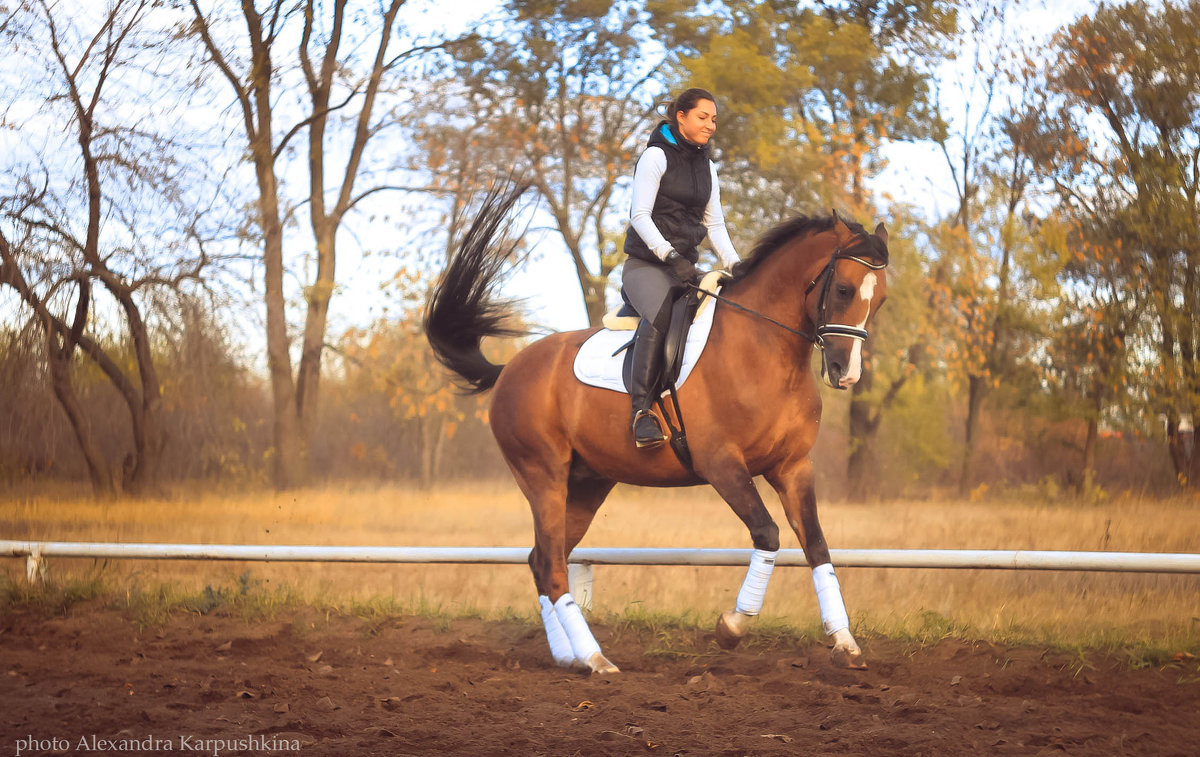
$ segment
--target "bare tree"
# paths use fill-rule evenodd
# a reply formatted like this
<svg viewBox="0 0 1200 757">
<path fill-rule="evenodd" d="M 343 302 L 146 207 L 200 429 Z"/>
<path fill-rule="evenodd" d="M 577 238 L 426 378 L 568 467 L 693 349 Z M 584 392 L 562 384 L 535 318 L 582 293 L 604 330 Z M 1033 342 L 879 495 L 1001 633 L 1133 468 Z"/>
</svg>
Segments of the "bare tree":
<svg viewBox="0 0 1200 757">
<path fill-rule="evenodd" d="M 0 282 L 12 288 L 45 331 L 50 381 L 84 454 L 95 490 L 102 495 L 121 490 L 142 494 L 154 488 L 165 441 L 160 423 L 161 389 L 141 297 L 151 288 L 173 288 L 198 279 L 209 261 L 197 234 L 197 227 L 179 183 L 170 140 L 156 133 L 155 116 L 143 113 L 141 122 L 131 123 L 138 99 L 137 83 L 150 88 L 140 94 L 161 96 L 155 73 L 138 58 L 164 38 L 147 29 L 150 0 L 117 0 L 97 19 L 94 33 L 79 30 L 88 20 L 72 21 L 46 1 L 19 8 L 19 28 L 9 30 L 28 55 L 16 75 L 31 78 L 23 93 L 42 102 L 51 113 L 60 105 L 77 152 L 73 157 L 51 140 L 36 159 L 40 175 L 11 163 L 8 167 L 17 180 L 0 204 L 5 219 L 16 232 L 11 239 L 0 230 Z M 87 414 L 71 384 L 72 364 L 77 350 L 91 360 L 113 385 L 129 411 L 132 448 L 115 473 L 89 432 Z M 105 342 L 95 333 L 96 287 L 112 300 L 133 357 L 132 366 L 117 354 L 127 346 Z M 25 126 L 26 137 L 45 127 L 34 120 Z M 155 219 L 171 218 L 169 232 Z"/>
<path fill-rule="evenodd" d="M 366 198 L 386 185 L 358 188 L 367 145 L 392 118 L 380 119 L 375 115 L 387 75 L 425 47 L 393 52 L 397 15 L 404 0 L 388 0 L 380 5 L 377 19 L 353 23 L 347 18 L 347 0 L 286 2 L 274 0 L 261 13 L 251 0 L 243 0 L 241 7 L 248 57 L 239 63 L 238 54 L 225 48 L 215 13 L 205 13 L 197 0 L 190 0 L 193 16 L 192 30 L 200 37 L 205 53 L 233 89 L 257 182 L 256 218 L 261 235 L 268 363 L 273 400 L 277 487 L 286 488 L 300 484 L 306 476 L 306 458 L 315 418 L 330 302 L 335 290 L 338 233 L 348 213 Z M 316 253 L 316 275 L 304 290 L 305 312 L 298 370 L 293 374 L 291 331 L 287 320 L 284 276 L 290 265 L 283 251 L 283 223 L 291 215 L 280 187 L 282 161 L 292 139 L 307 130 L 308 195 L 306 200 Z M 297 58 L 307 91 L 303 117 L 285 130 L 277 124 L 277 79 L 287 71 L 274 62 L 283 47 L 280 38 L 292 17 L 301 19 Z M 366 36 L 344 46 L 351 25 Z M 344 164 L 331 170 L 334 154 L 345 154 Z M 374 52 L 368 59 L 359 58 L 358 49 L 365 46 Z M 335 138 L 348 134 L 349 138 L 335 148 Z"/>
</svg>

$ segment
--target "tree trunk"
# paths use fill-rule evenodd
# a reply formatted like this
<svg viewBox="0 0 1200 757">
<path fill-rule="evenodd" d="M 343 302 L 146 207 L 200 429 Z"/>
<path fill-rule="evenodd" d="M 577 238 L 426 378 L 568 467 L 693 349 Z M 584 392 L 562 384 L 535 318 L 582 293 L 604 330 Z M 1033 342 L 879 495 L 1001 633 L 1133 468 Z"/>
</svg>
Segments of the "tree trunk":
<svg viewBox="0 0 1200 757">
<path fill-rule="evenodd" d="M 263 234 L 264 285 L 266 314 L 268 367 L 273 399 L 273 429 L 275 445 L 274 477 L 277 489 L 292 489 L 304 482 L 304 449 L 297 409 L 296 394 L 289 351 L 290 343 L 288 333 L 283 285 L 282 230 L 279 218 L 277 187 L 269 143 L 261 139 L 255 150 L 256 172 L 259 185 L 259 216 Z M 268 128 L 263 133 L 269 138 L 270 132 Z"/>
<path fill-rule="evenodd" d="M 290 359 L 283 286 L 282 238 L 276 206 L 261 213 L 263 220 L 271 219 L 276 222 L 264 224 L 265 303 L 266 307 L 268 366 L 273 398 L 273 428 L 276 454 L 274 476 L 277 489 L 290 489 L 300 486 L 304 479 L 304 453 Z M 263 196 L 262 205 L 275 205 L 274 179 L 271 175 L 271 197 Z"/>
<path fill-rule="evenodd" d="M 597 327 L 603 325 L 603 318 L 607 311 L 605 292 L 603 281 L 598 283 L 594 281 L 588 282 L 581 281 L 583 290 L 586 313 L 590 327 Z"/>
<path fill-rule="evenodd" d="M 1194 440 L 1194 430 L 1190 432 L 1181 431 L 1181 420 L 1178 413 L 1172 410 L 1168 414 L 1166 431 L 1167 435 L 1168 449 L 1179 486 L 1183 488 L 1193 488 L 1196 484 L 1196 478 L 1194 469 L 1196 465 L 1196 454 Z"/>
<path fill-rule="evenodd" d="M 47 351 L 52 389 L 67 418 L 85 461 L 94 494 L 100 498 L 110 498 L 116 496 L 116 486 L 107 460 L 90 435 L 90 425 L 74 391 L 69 374 L 70 358 L 62 356 L 53 336 L 52 326 L 47 323 Z"/>
<path fill-rule="evenodd" d="M 1098 435 L 1098 418 L 1092 417 L 1088 418 L 1085 442 L 1083 451 L 1081 472 L 1076 483 L 1076 494 L 1084 494 L 1091 489 L 1094 483 L 1095 467 L 1095 457 Z"/>
<path fill-rule="evenodd" d="M 314 223 L 318 260 L 317 278 L 314 284 L 306 291 L 307 311 L 300 364 L 297 376 L 297 412 L 303 444 L 307 447 L 311 442 L 319 396 L 320 371 L 330 302 L 334 290 L 336 251 L 335 243 L 336 225 L 328 221 L 318 224 Z"/>
<path fill-rule="evenodd" d="M 421 445 L 420 454 L 419 484 L 422 489 L 431 489 L 438 480 L 442 451 L 444 447 L 446 422 L 445 416 L 430 416 L 419 418 L 418 432 Z"/>
<path fill-rule="evenodd" d="M 972 481 L 972 464 L 978 429 L 980 413 L 986 391 L 986 377 L 981 375 L 970 375 L 969 380 L 969 388 L 967 414 L 965 426 L 965 439 L 958 486 L 960 496 L 968 496 Z"/>
<path fill-rule="evenodd" d="M 847 489 L 850 500 L 863 500 L 868 494 L 868 485 L 873 459 L 873 442 L 880 423 L 881 413 L 872 414 L 872 406 L 865 396 L 870 390 L 873 384 L 873 376 L 864 370 L 862 377 L 852 388 L 852 396 L 849 409 L 849 455 L 847 463 Z"/>
</svg>

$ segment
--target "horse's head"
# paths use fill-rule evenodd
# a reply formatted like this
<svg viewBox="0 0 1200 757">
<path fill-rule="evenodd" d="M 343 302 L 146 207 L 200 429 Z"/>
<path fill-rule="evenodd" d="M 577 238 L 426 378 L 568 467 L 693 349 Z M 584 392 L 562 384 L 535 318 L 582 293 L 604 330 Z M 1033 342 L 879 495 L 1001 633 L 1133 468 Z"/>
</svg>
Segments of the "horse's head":
<svg viewBox="0 0 1200 757">
<path fill-rule="evenodd" d="M 857 224 L 850 226 L 834 214 L 835 222 L 832 231 L 837 241 L 828 262 L 809 286 L 806 295 L 806 309 L 816 332 L 818 345 L 822 350 L 822 379 L 831 387 L 844 390 L 855 384 L 862 376 L 862 346 L 867 336 L 867 325 L 886 299 L 887 231 L 881 222 L 871 234 Z"/>
</svg>

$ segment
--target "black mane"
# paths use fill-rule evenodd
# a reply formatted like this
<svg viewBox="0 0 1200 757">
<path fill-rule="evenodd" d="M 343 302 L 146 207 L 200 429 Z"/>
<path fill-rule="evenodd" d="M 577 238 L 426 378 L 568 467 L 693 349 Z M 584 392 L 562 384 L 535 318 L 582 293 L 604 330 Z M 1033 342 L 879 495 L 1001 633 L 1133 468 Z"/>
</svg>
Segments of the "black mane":
<svg viewBox="0 0 1200 757">
<path fill-rule="evenodd" d="M 832 229 L 837 220 L 833 215 L 813 217 L 799 215 L 770 229 L 760 237 L 748 255 L 733 267 L 732 272 L 731 283 L 736 283 L 749 275 L 765 260 L 792 240 Z M 855 235 L 866 235 L 870 243 L 870 256 L 879 262 L 886 264 L 888 260 L 886 245 L 876 237 L 869 235 L 860 223 L 842 220 Z"/>
</svg>

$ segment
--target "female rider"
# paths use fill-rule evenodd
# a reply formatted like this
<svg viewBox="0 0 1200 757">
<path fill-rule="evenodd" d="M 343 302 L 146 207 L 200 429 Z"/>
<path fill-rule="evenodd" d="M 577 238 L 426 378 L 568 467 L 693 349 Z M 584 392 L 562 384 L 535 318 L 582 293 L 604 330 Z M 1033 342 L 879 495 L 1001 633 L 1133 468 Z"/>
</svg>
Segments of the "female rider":
<svg viewBox="0 0 1200 757">
<path fill-rule="evenodd" d="M 739 260 L 726 228 L 721 207 L 716 168 L 709 156 L 709 141 L 716 127 L 717 112 L 714 97 L 704 89 L 692 88 L 681 93 L 668 107 L 668 119 L 656 125 L 634 171 L 630 224 L 624 246 L 627 257 L 621 279 L 625 296 L 642 318 L 633 348 L 631 386 L 634 440 L 637 447 L 655 447 L 667 440 L 651 407 L 655 399 L 651 394 L 663 365 L 663 346 L 674 298 L 684 285 L 698 279 L 696 264 L 699 254 L 697 246 L 707 237 L 726 269 Z"/>
</svg>

